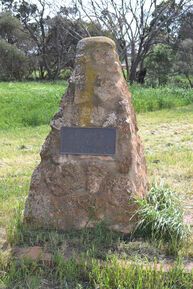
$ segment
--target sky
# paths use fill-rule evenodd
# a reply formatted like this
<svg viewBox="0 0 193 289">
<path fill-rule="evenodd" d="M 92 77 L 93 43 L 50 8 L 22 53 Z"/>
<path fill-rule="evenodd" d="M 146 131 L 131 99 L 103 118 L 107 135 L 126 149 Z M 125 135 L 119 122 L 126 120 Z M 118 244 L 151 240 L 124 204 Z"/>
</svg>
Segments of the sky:
<svg viewBox="0 0 193 289">
<path fill-rule="evenodd" d="M 68 6 L 72 5 L 72 4 L 74 0 L 43 0 L 45 1 L 51 5 L 51 9 L 49 8 L 47 8 L 47 14 L 50 16 L 54 15 L 56 11 L 58 11 L 61 5 L 62 6 Z M 90 0 L 82 0 L 82 2 L 86 9 L 89 5 Z M 144 2 L 145 2 L 145 6 L 148 11 L 148 9 L 152 0 L 144 0 Z M 28 0 L 28 3 L 33 3 L 38 5 L 39 1 L 37 0 Z M 137 2 L 143 1 L 143 0 L 135 0 L 131 0 L 134 7 L 136 1 L 139 1 Z M 121 0 L 113 0 L 117 3 L 115 4 L 119 4 Z M 157 0 L 157 4 L 161 2 L 163 0 Z M 94 0 L 99 3 L 103 0 Z M 108 0 L 104 0 L 106 2 Z M 110 4 L 110 0 L 109 0 L 109 4 Z M 125 0 L 126 2 L 128 1 L 126 0 Z"/>
<path fill-rule="evenodd" d="M 64 6 L 68 6 L 72 4 L 73 0 L 46 0 L 47 2 L 56 7 Z M 144 0 L 145 2 L 145 6 L 148 8 L 151 2 L 151 0 Z M 89 0 L 82 0 L 82 3 L 86 6 L 90 5 L 89 4 Z M 38 0 L 30 0 L 27 2 L 32 3 L 34 3 L 38 5 Z M 116 4 L 120 3 L 120 0 L 115 0 Z M 139 0 L 132 0 L 133 5 L 137 1 Z M 101 0 L 96 0 L 96 2 L 100 3 Z M 157 3 L 161 2 L 161 0 L 157 0 Z M 124 0 L 126 1 L 128 0 Z M 110 1 L 109 2 L 110 4 Z"/>
</svg>

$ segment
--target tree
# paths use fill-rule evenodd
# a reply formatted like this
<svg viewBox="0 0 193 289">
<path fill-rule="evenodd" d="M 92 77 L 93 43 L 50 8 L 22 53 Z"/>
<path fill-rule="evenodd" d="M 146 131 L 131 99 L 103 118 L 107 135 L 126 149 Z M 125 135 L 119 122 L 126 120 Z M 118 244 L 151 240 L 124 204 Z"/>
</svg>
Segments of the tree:
<svg viewBox="0 0 193 289">
<path fill-rule="evenodd" d="M 179 27 L 178 36 L 175 45 L 176 59 L 176 63 L 175 68 L 177 72 L 181 74 L 182 72 L 188 80 L 190 87 L 192 87 L 193 89 L 193 81 L 191 77 L 192 77 L 193 73 L 193 8 L 187 11 L 180 20 L 179 23 Z"/>
<path fill-rule="evenodd" d="M 80 32 L 80 26 L 78 22 L 70 22 L 65 18 L 59 15 L 51 18 L 47 21 L 47 35 L 45 45 L 46 45 L 46 49 L 47 65 L 50 71 L 49 73 L 51 79 L 56 79 L 59 75 L 61 70 L 67 67 L 72 67 L 74 63 L 75 52 L 78 40 L 72 33 L 72 31 Z"/>
<path fill-rule="evenodd" d="M 178 48 L 176 60 L 177 60 L 177 71 L 184 74 L 188 80 L 191 88 L 193 88 L 193 80 L 191 77 L 193 74 L 193 39 L 188 38 L 188 39 L 183 40 L 179 45 L 179 48 Z"/>
<path fill-rule="evenodd" d="M 9 12 L 5 12 L 0 14 L 0 79 L 3 80 L 12 79 L 16 79 L 20 80 L 24 77 L 29 73 L 29 62 L 25 52 L 23 49 L 25 40 L 26 39 L 26 35 L 22 28 L 20 21 L 16 17 L 12 16 Z"/>
<path fill-rule="evenodd" d="M 74 17 L 76 13 L 76 9 L 72 7 L 61 7 L 55 12 L 55 16 L 51 17 L 48 15 L 51 8 L 45 0 L 38 0 L 34 5 L 23 0 L 16 10 L 19 18 L 28 32 L 33 43 L 33 53 L 38 63 L 41 78 L 55 79 L 59 76 L 60 72 L 64 67 L 73 66 L 76 46 L 80 39 L 93 34 L 92 30 L 96 32 L 95 25 L 92 23 L 85 22 L 78 18 Z"/>
<path fill-rule="evenodd" d="M 26 31 L 28 31 L 29 36 L 33 44 L 33 56 L 35 56 L 37 60 L 41 78 L 44 79 L 47 73 L 49 79 L 51 79 L 51 73 L 50 68 L 47 62 L 46 43 L 46 29 L 47 31 L 46 22 L 46 14 L 45 9 L 46 11 L 47 6 L 46 2 L 44 0 L 40 0 L 38 1 L 38 5 L 30 3 L 27 2 L 23 0 L 22 2 L 18 4 L 16 9 L 17 15 L 22 23 Z"/>
<path fill-rule="evenodd" d="M 143 69 L 144 60 L 149 51 L 151 50 L 152 46 L 156 44 L 158 40 L 158 35 L 163 32 L 163 28 L 169 25 L 185 12 L 184 11 L 187 3 L 191 4 L 189 0 L 181 0 L 177 1 L 171 0 L 163 1 L 158 5 L 157 0 L 149 0 L 151 1 L 141 0 L 134 1 L 132 0 L 123 0 L 119 1 L 113 0 L 91 0 L 90 4 L 90 8 L 86 8 L 81 0 L 77 0 L 80 8 L 88 18 L 92 21 L 93 19 L 110 31 L 112 36 L 116 42 L 120 53 L 121 60 L 125 60 L 127 72 L 127 77 L 128 75 L 131 84 L 136 80 L 136 73 L 138 68 Z M 128 63 L 128 57 L 130 60 L 130 67 Z"/>
<path fill-rule="evenodd" d="M 6 41 L 1 39 L 0 42 L 0 79 L 3 80 L 22 80 L 28 73 L 29 72 L 28 59 L 22 51 L 17 48 L 15 44 L 10 44 Z"/>
<path fill-rule="evenodd" d="M 181 18 L 179 31 L 178 34 L 178 39 L 179 41 L 187 39 L 193 39 L 193 9 L 189 9 L 186 14 L 184 14 L 182 18 Z"/>
<path fill-rule="evenodd" d="M 167 45 L 161 44 L 159 44 L 154 46 L 152 50 L 147 57 L 145 61 L 145 64 L 147 68 L 148 73 L 148 77 L 149 77 L 152 84 L 156 85 L 156 84 L 160 85 L 164 85 L 167 83 L 168 77 L 171 73 L 173 64 L 174 56 L 173 50 Z"/>
</svg>

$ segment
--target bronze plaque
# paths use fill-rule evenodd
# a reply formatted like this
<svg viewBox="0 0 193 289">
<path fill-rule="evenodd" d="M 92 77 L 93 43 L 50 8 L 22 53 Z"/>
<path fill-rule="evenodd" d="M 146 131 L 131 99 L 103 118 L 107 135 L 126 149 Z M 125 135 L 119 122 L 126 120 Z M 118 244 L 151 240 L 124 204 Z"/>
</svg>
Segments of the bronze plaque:
<svg viewBox="0 0 193 289">
<path fill-rule="evenodd" d="M 78 155 L 83 154 L 90 155 L 114 155 L 116 150 L 116 128 L 93 128 L 73 127 L 61 127 L 61 154 L 67 154 Z"/>
</svg>

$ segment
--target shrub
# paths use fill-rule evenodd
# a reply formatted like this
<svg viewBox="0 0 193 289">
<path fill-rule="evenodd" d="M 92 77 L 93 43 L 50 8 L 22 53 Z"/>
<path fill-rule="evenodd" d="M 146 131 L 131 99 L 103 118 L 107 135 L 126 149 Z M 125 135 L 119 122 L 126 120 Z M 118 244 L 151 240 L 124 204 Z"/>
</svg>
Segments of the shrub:
<svg viewBox="0 0 193 289">
<path fill-rule="evenodd" d="M 169 76 L 172 70 L 173 58 L 174 58 L 172 49 L 167 45 L 162 44 L 158 44 L 153 47 L 152 51 L 148 55 L 145 60 L 145 65 L 147 69 L 147 83 L 149 83 L 149 85 L 157 86 L 164 85 L 167 83 Z"/>
<path fill-rule="evenodd" d="M 137 227 L 136 233 L 141 235 L 146 238 L 152 241 L 155 241 L 158 245 L 165 244 L 170 252 L 176 254 L 180 248 L 181 248 L 188 237 L 189 233 L 188 227 L 183 223 L 183 211 L 176 193 L 169 188 L 165 186 L 161 185 L 153 185 L 146 199 L 140 199 L 136 201 L 139 206 L 138 212 L 139 220 Z"/>
<path fill-rule="evenodd" d="M 3 80 L 22 80 L 29 72 L 29 61 L 27 57 L 28 56 L 25 56 L 24 52 L 19 49 L 14 45 L 12 45 L 8 43 L 4 40 L 0 40 L 0 79 Z"/>
<path fill-rule="evenodd" d="M 69 68 L 65 68 L 67 69 L 61 70 L 60 75 L 60 79 L 64 80 L 68 80 L 70 77 L 72 73 L 72 70 Z"/>
</svg>

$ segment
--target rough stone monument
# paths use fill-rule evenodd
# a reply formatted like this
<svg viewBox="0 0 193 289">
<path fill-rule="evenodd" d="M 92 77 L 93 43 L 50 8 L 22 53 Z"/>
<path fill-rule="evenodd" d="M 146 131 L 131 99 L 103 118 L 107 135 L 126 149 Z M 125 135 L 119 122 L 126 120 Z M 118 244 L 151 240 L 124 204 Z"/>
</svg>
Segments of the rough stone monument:
<svg viewBox="0 0 193 289">
<path fill-rule="evenodd" d="M 65 230 L 82 228 L 86 226 L 90 227 L 103 220 L 109 228 L 126 233 L 132 231 L 136 219 L 132 217 L 136 210 L 134 199 L 138 197 L 144 197 L 147 190 L 147 184 L 146 167 L 142 145 L 138 135 L 135 114 L 131 103 L 131 99 L 127 84 L 123 77 L 121 67 L 114 42 L 110 39 L 105 37 L 92 37 L 81 40 L 78 44 L 74 71 L 70 80 L 68 89 L 62 99 L 59 112 L 55 115 L 51 123 L 51 131 L 46 139 L 41 151 L 41 162 L 35 170 L 32 177 L 29 195 L 26 204 L 24 216 L 24 221 L 32 226 Z"/>
</svg>

